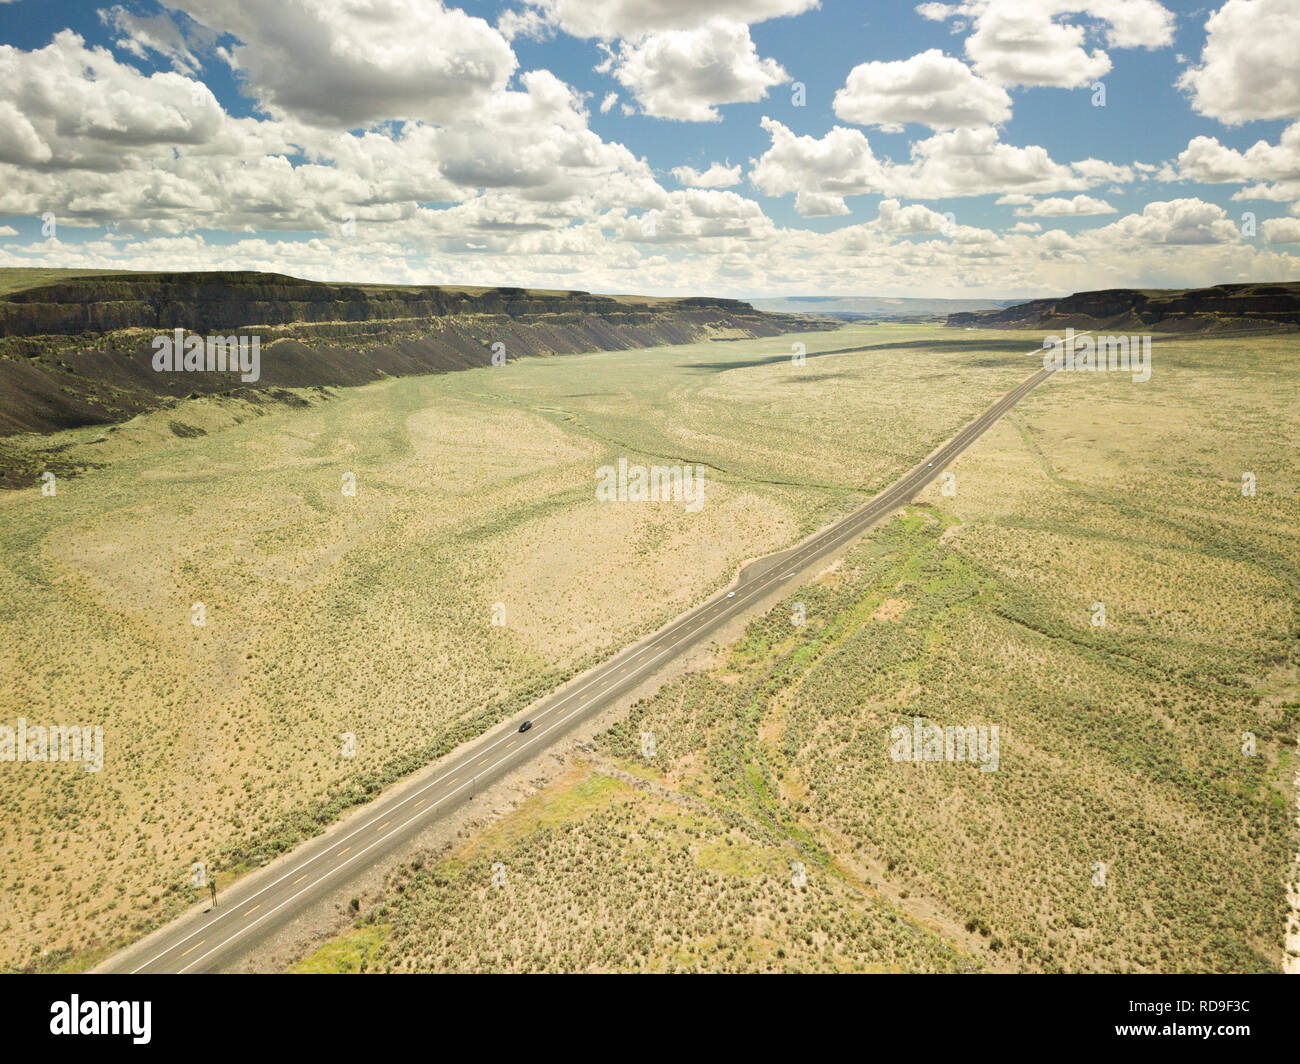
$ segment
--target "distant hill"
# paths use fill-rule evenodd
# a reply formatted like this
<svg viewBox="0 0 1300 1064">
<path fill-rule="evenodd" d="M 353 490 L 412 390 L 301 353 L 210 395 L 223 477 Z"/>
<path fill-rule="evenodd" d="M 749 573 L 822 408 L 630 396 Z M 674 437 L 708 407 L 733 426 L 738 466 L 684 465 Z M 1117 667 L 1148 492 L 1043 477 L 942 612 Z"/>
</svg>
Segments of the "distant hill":
<svg viewBox="0 0 1300 1064">
<path fill-rule="evenodd" d="M 949 314 L 947 324 L 956 327 L 1059 329 L 1146 330 L 1166 332 L 1191 332 L 1224 330 L 1300 328 L 1300 282 L 1226 284 L 1191 290 L 1157 290 L 1113 289 L 1078 293 L 1064 297 L 1035 300 L 995 309 Z"/>
<path fill-rule="evenodd" d="M 975 299 L 948 299 L 873 297 L 796 296 L 750 300 L 753 306 L 766 312 L 814 314 L 841 320 L 875 319 L 895 321 L 936 321 L 956 312 L 970 312 L 1002 308 L 1012 304 L 1013 300 Z"/>
<path fill-rule="evenodd" d="M 87 277 L 111 276 L 132 273 L 126 270 L 86 270 L 66 268 L 18 267 L 0 268 L 0 295 L 15 291 L 39 286 L 56 281 Z"/>
<path fill-rule="evenodd" d="M 759 311 L 740 300 L 704 297 L 669 299 L 513 288 L 318 283 L 278 274 L 251 272 L 120 273 L 0 269 L 0 436 L 120 421 L 180 397 L 236 390 L 358 385 L 384 377 L 436 373 L 490 364 L 495 344 L 509 358 L 779 335 L 784 332 L 835 327 L 826 320 Z M 177 328 L 190 334 L 258 336 L 261 350 L 260 377 L 254 384 L 227 372 L 156 372 L 152 365 L 152 340 Z"/>
<path fill-rule="evenodd" d="M 634 296 L 603 296 L 581 291 L 559 291 L 501 287 L 421 286 L 322 283 L 272 273 L 220 272 L 82 274 L 44 271 L 0 271 L 0 337 L 94 334 L 133 328 L 168 330 L 177 327 L 201 332 L 300 323 L 349 323 L 435 319 L 463 316 L 502 315 L 513 319 L 581 315 L 611 323 L 636 324 L 669 312 L 705 318 L 712 313 L 761 319 L 752 306 L 739 300 L 703 297 L 640 300 Z M 30 277 L 37 272 L 56 276 Z"/>
</svg>

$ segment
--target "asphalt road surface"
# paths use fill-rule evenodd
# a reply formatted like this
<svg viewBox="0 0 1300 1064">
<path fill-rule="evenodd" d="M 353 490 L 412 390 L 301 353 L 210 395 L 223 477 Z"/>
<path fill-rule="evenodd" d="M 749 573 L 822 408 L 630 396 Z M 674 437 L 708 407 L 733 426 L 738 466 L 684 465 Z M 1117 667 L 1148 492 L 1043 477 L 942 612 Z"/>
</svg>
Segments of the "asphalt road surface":
<svg viewBox="0 0 1300 1064">
<path fill-rule="evenodd" d="M 468 747 L 453 752 L 428 781 L 378 798 L 348 820 L 346 828 L 308 841 L 273 865 L 274 872 L 244 880 L 219 893 L 219 906 L 185 916 L 144 941 L 114 956 L 95 970 L 103 972 L 191 973 L 218 970 L 237 962 L 312 904 L 324 898 L 478 792 L 561 739 L 578 724 L 602 711 L 661 669 L 667 662 L 703 641 L 757 602 L 798 583 L 804 570 L 837 554 L 847 543 L 910 500 L 1008 410 L 1054 371 L 1043 368 L 1012 390 L 906 475 L 855 511 L 795 546 L 747 565 L 732 586 L 575 680 Z M 528 731 L 518 731 L 524 718 L 532 722 Z"/>
</svg>

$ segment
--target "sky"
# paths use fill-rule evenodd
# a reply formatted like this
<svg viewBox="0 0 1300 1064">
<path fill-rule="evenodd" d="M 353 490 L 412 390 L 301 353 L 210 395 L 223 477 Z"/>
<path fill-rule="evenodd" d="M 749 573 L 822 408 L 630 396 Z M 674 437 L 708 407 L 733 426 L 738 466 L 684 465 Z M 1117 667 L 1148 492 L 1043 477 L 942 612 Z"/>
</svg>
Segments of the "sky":
<svg viewBox="0 0 1300 1064">
<path fill-rule="evenodd" d="M 771 296 L 1026 297 L 1123 286 L 1168 287 L 1300 279 L 1300 7 L 1298 0 L 1232 0 L 1200 6 L 1153 0 L 965 0 L 921 3 L 827 0 L 131 0 L 123 4 L 0 0 L 0 265 L 177 270 L 262 269 L 319 280 L 520 286 L 671 295 Z"/>
</svg>

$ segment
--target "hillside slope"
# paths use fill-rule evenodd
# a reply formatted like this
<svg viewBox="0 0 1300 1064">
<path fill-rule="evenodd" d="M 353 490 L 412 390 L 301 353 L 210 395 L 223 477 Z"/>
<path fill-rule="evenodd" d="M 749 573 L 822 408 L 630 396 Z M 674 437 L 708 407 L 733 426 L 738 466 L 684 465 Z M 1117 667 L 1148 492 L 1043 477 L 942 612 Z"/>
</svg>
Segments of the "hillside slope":
<svg viewBox="0 0 1300 1064">
<path fill-rule="evenodd" d="M 1300 282 L 1227 284 L 1207 288 L 1186 290 L 1156 290 L 1114 289 L 1077 293 L 1066 297 L 1035 300 L 996 310 L 949 314 L 946 324 L 957 327 L 1062 329 L 1067 327 L 1099 329 L 1154 330 L 1165 332 L 1192 332 L 1250 328 L 1300 327 Z"/>
<path fill-rule="evenodd" d="M 172 399 L 235 389 L 358 385 L 384 377 L 443 372 L 488 364 L 498 343 L 508 358 L 673 344 L 717 338 L 753 338 L 834 325 L 790 315 L 763 314 L 742 301 L 707 298 L 654 300 L 520 289 L 323 284 L 275 274 L 243 272 L 130 274 L 62 278 L 6 291 L 0 297 L 0 436 L 121 421 Z M 232 372 L 156 372 L 152 364 L 154 338 L 179 328 L 188 334 L 257 336 L 260 343 L 260 376 L 247 384 Z"/>
</svg>

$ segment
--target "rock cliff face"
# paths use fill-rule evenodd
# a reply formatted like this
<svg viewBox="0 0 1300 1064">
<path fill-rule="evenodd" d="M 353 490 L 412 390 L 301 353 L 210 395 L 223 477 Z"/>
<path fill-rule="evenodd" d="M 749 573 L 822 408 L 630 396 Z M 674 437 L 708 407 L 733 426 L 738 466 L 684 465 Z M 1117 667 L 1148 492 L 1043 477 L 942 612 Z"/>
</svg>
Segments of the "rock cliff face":
<svg viewBox="0 0 1300 1064">
<path fill-rule="evenodd" d="M 787 314 L 765 314 L 738 300 L 704 298 L 648 300 L 510 288 L 470 289 L 439 287 L 322 284 L 277 274 L 247 273 L 125 274 L 62 280 L 0 295 L 0 435 L 119 421 L 173 398 L 240 389 L 359 385 L 385 376 L 444 372 L 489 364 L 497 343 L 507 358 L 620 349 L 723 338 L 772 336 L 791 331 L 833 327 L 831 323 Z M 238 374 L 214 372 L 157 373 L 152 366 L 153 339 L 179 328 L 187 334 L 257 336 L 260 346 L 260 376 L 256 382 L 242 382 Z"/>
<path fill-rule="evenodd" d="M 280 275 L 249 272 L 225 273 L 133 274 L 71 280 L 12 293 L 0 300 L 0 337 L 98 332 L 132 328 L 168 330 L 179 327 L 204 333 L 249 326 L 331 322 L 365 322 L 487 314 L 518 317 L 561 313 L 605 316 L 615 320 L 644 316 L 644 308 L 584 292 L 535 292 L 514 288 L 470 289 L 323 284 Z M 694 308 L 755 312 L 739 301 L 702 299 L 673 301 Z"/>
<path fill-rule="evenodd" d="M 1300 283 L 1228 284 L 1193 290 L 1146 291 L 1130 289 L 1117 289 L 1078 293 L 1062 298 L 1036 300 L 998 310 L 948 315 L 947 324 L 958 327 L 1062 329 L 1066 327 L 1181 332 L 1252 328 L 1273 328 L 1300 327 Z"/>
</svg>

